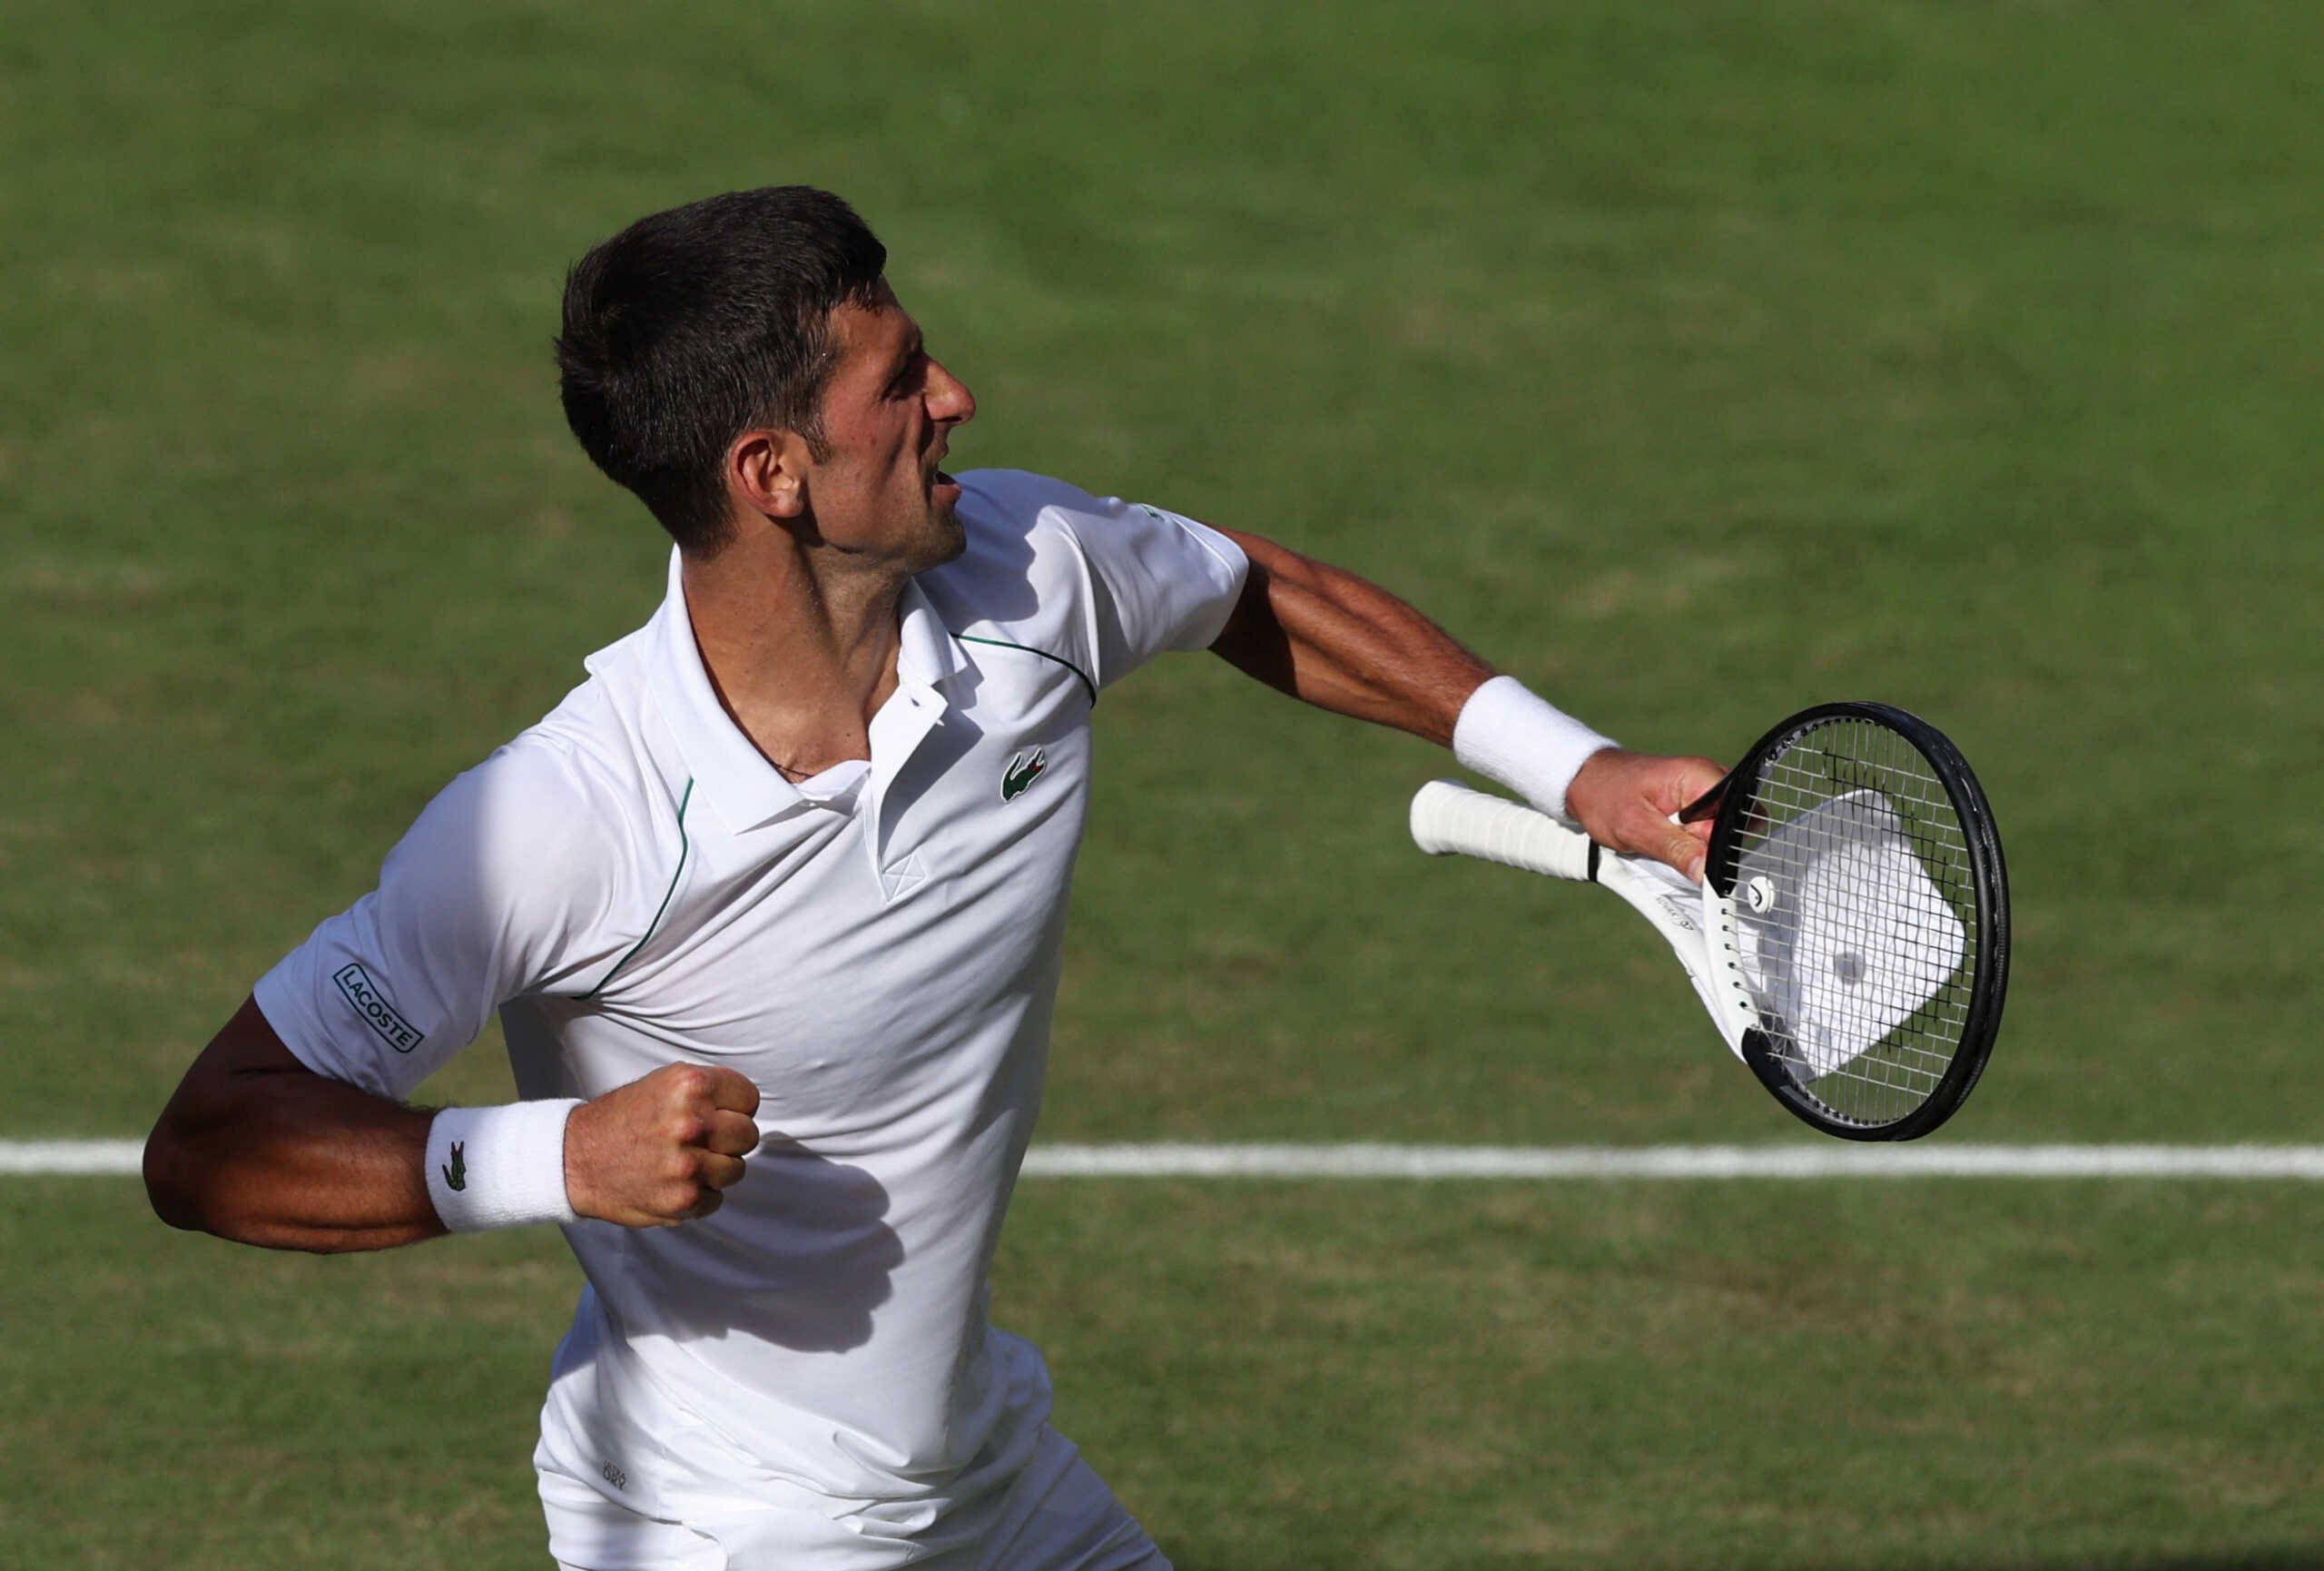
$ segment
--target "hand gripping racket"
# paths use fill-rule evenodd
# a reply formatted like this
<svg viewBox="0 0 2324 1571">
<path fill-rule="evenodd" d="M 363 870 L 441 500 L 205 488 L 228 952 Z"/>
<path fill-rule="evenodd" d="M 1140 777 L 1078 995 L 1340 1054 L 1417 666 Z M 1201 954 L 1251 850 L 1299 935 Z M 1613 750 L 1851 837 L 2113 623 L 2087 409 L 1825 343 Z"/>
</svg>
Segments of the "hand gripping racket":
<svg viewBox="0 0 2324 1571">
<path fill-rule="evenodd" d="M 1674 949 L 1722 1037 L 1785 1108 L 1820 1131 L 1851 1140 L 1908 1140 L 1933 1131 L 1955 1111 L 1982 1073 L 2000 1020 L 2009 965 L 2009 907 L 2005 870 L 1988 804 L 1965 760 L 1942 733 L 1905 711 L 1875 703 L 1837 703 L 1809 708 L 1772 728 L 1715 789 L 1679 815 L 1688 822 L 1716 815 L 1701 889 L 1658 861 L 1604 851 L 1576 828 L 1529 807 L 1442 780 L 1424 786 L 1412 804 L 1412 833 L 1425 852 L 1459 853 L 1610 888 L 1646 916 Z"/>
</svg>

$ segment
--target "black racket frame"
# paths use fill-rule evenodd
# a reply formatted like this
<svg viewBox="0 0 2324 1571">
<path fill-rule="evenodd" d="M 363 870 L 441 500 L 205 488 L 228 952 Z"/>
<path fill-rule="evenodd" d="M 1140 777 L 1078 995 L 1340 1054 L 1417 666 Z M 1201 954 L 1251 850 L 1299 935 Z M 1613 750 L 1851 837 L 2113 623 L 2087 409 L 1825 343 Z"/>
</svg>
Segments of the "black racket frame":
<svg viewBox="0 0 2324 1571">
<path fill-rule="evenodd" d="M 1935 1091 L 1918 1107 L 1889 1123 L 1868 1123 L 1835 1113 L 1800 1082 L 1765 1032 L 1752 1027 L 1743 1034 L 1742 1057 L 1772 1096 L 1793 1114 L 1825 1134 L 1862 1141 L 1904 1141 L 1925 1135 L 1951 1118 L 1977 1082 L 1988 1061 L 2004 1003 L 2010 956 L 2009 898 L 2005 864 L 1989 804 L 1973 771 L 1949 737 L 1920 717 L 1891 705 L 1866 700 L 1820 704 L 1787 717 L 1759 738 L 1718 786 L 1680 814 L 1682 821 L 1697 821 L 1717 809 L 1703 875 L 1718 895 L 1732 899 L 1747 818 L 1751 814 L 1763 772 L 1772 758 L 1803 733 L 1830 721 L 1855 720 L 1875 724 L 1897 735 L 1920 753 L 1943 786 L 1962 826 L 1974 891 L 1977 970 L 1958 1048 Z"/>
</svg>

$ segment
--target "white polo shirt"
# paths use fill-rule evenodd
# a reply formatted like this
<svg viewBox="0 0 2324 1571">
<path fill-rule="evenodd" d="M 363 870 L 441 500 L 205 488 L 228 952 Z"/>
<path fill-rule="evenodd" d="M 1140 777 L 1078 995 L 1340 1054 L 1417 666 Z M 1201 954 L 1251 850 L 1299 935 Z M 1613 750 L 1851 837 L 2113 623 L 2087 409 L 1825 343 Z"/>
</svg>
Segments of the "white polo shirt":
<svg viewBox="0 0 2324 1571">
<path fill-rule="evenodd" d="M 399 1099 L 500 1013 L 521 1095 L 596 1097 L 675 1060 L 729 1065 L 759 1086 L 763 1141 L 717 1214 L 672 1229 L 636 1230 L 589 1220 L 565 1229 L 590 1283 L 559 1360 L 545 1419 L 544 1457 L 643 1514 L 689 1521 L 771 1505 L 901 1560 L 972 1534 L 1026 1460 L 1049 1405 L 1039 1355 L 985 1323 L 985 1274 L 1039 1105 L 1069 876 L 1087 809 L 1090 713 L 1099 689 L 1161 650 L 1207 647 L 1236 601 L 1246 563 L 1232 541 L 1194 521 L 1018 471 L 961 475 L 966 554 L 906 587 L 896 689 L 870 726 L 870 758 L 790 786 L 724 714 L 696 652 L 674 553 L 666 600 L 648 625 L 588 659 L 590 677 L 546 718 L 445 788 L 385 861 L 379 889 L 323 924 L 256 986 L 259 1007 L 310 1069 Z"/>
</svg>

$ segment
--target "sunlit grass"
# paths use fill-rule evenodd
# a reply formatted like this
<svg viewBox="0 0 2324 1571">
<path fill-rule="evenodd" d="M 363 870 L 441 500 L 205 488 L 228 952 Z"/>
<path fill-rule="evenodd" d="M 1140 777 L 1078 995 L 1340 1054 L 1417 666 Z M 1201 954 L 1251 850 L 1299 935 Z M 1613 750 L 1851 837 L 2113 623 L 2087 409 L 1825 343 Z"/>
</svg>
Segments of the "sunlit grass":
<svg viewBox="0 0 2324 1571">
<path fill-rule="evenodd" d="M 2324 845 L 2306 796 L 2324 768 L 2319 371 L 2324 17 L 2293 5 L 1858 5 L 805 7 L 66 5 L 30 0 L 0 30 L 0 955 L 8 1135 L 142 1133 L 188 1058 L 273 959 L 355 895 L 432 791 L 547 708 L 659 596 L 661 544 L 562 432 L 547 354 L 563 266 L 640 212 L 737 184 L 803 178 L 846 192 L 889 240 L 897 287 L 983 406 L 956 450 L 1262 530 L 1374 575 L 1597 725 L 1642 746 L 1731 755 L 1789 708 L 1840 696 L 1899 701 L 1951 731 L 1985 777 L 2018 892 L 2015 984 L 1992 1072 L 1945 1139 L 2309 1140 L 2318 1131 L 2310 920 Z M 2312 1202 L 2282 1188 L 1028 1187 L 1002 1254 L 1000 1316 L 1050 1349 L 1067 1425 L 1195 1571 L 1354 1566 L 2289 1566 L 2316 1549 Z M 1404 800 L 1447 760 L 1415 743 L 1297 711 L 1203 657 L 1173 657 L 1107 695 L 1042 1134 L 1049 1139 L 1789 1140 L 1795 1127 L 1721 1051 L 1653 936 L 1598 894 L 1421 857 L 1403 840 Z M 524 1461 L 542 1372 L 574 1285 L 554 1238 L 468 1240 L 386 1261 L 275 1260 L 164 1233 L 123 1184 L 8 1182 L 0 1260 L 0 1559 L 50 1566 L 538 1564 Z M 430 1089 L 466 1101 L 509 1094 L 489 1040 Z"/>
</svg>

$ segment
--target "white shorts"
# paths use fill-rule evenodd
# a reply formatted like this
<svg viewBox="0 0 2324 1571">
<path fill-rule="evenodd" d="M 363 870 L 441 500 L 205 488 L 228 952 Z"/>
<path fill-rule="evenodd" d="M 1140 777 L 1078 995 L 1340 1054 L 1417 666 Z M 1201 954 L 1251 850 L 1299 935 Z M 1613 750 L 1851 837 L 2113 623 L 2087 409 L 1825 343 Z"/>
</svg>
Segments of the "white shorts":
<svg viewBox="0 0 2324 1571">
<path fill-rule="evenodd" d="M 830 1521 L 775 1507 L 754 1516 L 752 1546 L 731 1545 L 702 1527 L 642 1516 L 535 1456 L 551 1553 L 563 1571 L 876 1571 L 907 1563 L 916 1571 L 1171 1571 L 1169 1562 L 1068 1440 L 1044 1426 L 1033 1456 L 994 1515 L 991 1528 L 979 1546 L 927 1558 L 909 1558 L 910 1548 L 889 1539 L 832 1546 Z M 784 1551 L 785 1517 L 796 1517 L 800 1540 L 820 1545 L 807 1560 Z"/>
</svg>

